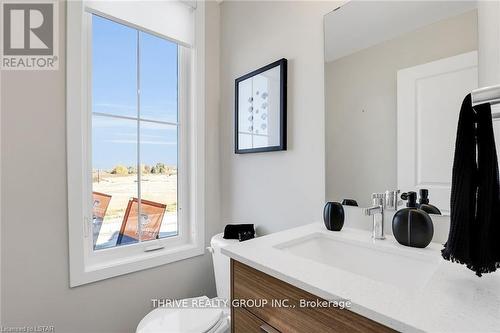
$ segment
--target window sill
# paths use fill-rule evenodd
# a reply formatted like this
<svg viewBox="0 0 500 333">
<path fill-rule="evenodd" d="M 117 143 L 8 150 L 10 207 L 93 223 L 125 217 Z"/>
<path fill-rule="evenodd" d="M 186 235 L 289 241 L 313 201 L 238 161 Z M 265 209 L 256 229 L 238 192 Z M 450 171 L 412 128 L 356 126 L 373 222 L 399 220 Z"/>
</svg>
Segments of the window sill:
<svg viewBox="0 0 500 333">
<path fill-rule="evenodd" d="M 75 271 L 70 267 L 71 272 L 70 285 L 71 288 L 90 283 L 118 276 L 143 270 L 202 255 L 204 254 L 204 246 L 197 245 L 192 243 L 148 252 L 144 252 L 134 256 L 130 256 L 118 259 L 110 260 L 102 263 L 91 265 L 85 265 L 84 271 Z"/>
</svg>

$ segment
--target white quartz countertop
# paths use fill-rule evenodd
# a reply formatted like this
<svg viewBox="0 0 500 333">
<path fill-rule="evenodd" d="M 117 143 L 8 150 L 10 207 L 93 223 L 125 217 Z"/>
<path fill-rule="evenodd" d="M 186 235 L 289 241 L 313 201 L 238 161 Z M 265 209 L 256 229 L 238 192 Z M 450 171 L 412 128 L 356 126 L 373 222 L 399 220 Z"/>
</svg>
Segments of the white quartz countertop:
<svg viewBox="0 0 500 333">
<path fill-rule="evenodd" d="M 342 298 L 352 302 L 350 310 L 399 331 L 406 332 L 500 332 L 500 271 L 479 278 L 474 273 L 461 265 L 448 262 L 441 258 L 441 244 L 432 243 L 425 249 L 410 248 L 400 245 L 391 235 L 384 240 L 372 241 L 370 232 L 356 229 L 345 228 L 338 232 L 328 231 L 321 222 L 311 224 L 260 237 L 223 248 L 222 253 L 236 260 L 322 298 L 330 300 Z M 284 243 L 292 242 L 309 235 L 322 235 L 339 241 L 341 245 L 345 241 L 369 244 L 371 249 L 381 249 L 389 252 L 390 260 L 381 260 L 380 264 L 374 263 L 376 270 L 382 270 L 379 279 L 373 279 L 363 274 L 364 267 L 357 267 L 353 270 L 343 269 L 283 250 L 280 246 Z M 417 261 L 413 270 L 431 272 L 424 278 L 416 275 L 414 281 L 408 277 L 400 284 L 389 281 L 403 266 L 403 258 L 408 255 L 418 257 L 421 263 Z M 332 258 L 343 255 L 343 253 L 331 253 Z M 346 246 L 344 251 L 352 251 L 352 247 Z M 400 252 L 402 257 L 401 263 L 398 258 Z M 384 282 L 384 273 L 388 278 Z"/>
</svg>

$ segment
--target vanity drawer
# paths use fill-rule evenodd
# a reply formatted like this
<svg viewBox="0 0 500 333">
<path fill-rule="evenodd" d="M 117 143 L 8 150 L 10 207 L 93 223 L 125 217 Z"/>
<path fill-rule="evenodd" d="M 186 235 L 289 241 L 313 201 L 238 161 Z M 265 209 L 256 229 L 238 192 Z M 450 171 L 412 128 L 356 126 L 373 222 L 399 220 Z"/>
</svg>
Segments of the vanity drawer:
<svg viewBox="0 0 500 333">
<path fill-rule="evenodd" d="M 232 333 L 280 333 L 250 312 L 242 308 L 235 308 L 232 316 L 234 324 L 233 328 Z"/>
<path fill-rule="evenodd" d="M 232 259 L 231 264 L 231 294 L 233 300 L 267 300 L 267 305 L 254 307 L 242 305 L 253 314 L 276 329 L 283 332 L 376 332 L 396 332 L 391 329 L 376 322 L 348 310 L 329 307 L 299 307 L 300 300 L 315 300 L 322 301 L 322 299 L 282 281 Z M 272 300 L 284 300 L 288 299 L 288 307 L 271 306 Z M 235 312 L 239 308 L 232 308 Z M 234 324 L 238 325 L 237 319 Z"/>
</svg>

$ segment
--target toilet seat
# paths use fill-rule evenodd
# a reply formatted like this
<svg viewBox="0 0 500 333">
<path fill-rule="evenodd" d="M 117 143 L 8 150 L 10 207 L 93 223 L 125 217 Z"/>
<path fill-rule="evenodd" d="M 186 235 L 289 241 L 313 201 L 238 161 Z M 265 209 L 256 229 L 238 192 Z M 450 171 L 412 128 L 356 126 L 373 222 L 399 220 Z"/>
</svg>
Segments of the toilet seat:
<svg viewBox="0 0 500 333">
<path fill-rule="evenodd" d="M 137 328 L 136 333 L 214 333 L 223 332 L 229 327 L 229 318 L 226 312 L 220 308 L 157 308 L 152 311 L 142 319 Z"/>
</svg>

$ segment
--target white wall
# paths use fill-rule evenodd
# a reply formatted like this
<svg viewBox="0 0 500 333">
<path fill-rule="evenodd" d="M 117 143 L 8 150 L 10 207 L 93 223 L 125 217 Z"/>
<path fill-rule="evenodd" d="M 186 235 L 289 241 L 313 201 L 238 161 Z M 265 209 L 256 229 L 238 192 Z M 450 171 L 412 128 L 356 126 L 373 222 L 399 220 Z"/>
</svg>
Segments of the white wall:
<svg viewBox="0 0 500 333">
<path fill-rule="evenodd" d="M 205 107 L 206 117 L 205 115 L 206 128 L 205 151 L 206 155 L 205 198 L 206 221 L 208 221 L 206 228 L 207 240 L 213 235 L 223 231 L 223 224 L 221 219 L 220 160 L 220 129 L 220 53 L 220 5 L 214 1 L 207 1 L 205 7 L 206 14 L 205 19 L 206 38 L 205 45 L 205 90 L 205 98 L 206 102 Z"/>
<path fill-rule="evenodd" d="M 397 188 L 397 79 L 396 74 L 398 70 L 467 52 L 477 49 L 477 11 L 473 10 L 441 21 L 326 64 L 325 71 L 326 126 L 325 130 L 326 146 L 326 200 L 331 201 L 340 201 L 344 198 L 356 199 L 361 206 L 371 205 L 371 194 Z M 333 39 L 327 43 L 336 43 Z"/>
<path fill-rule="evenodd" d="M 4 71 L 1 78 L 1 172 L 2 182 L 1 205 L 2 209 L 1 270 L 2 295 L 1 299 L 2 321 L 3 326 L 55 325 L 56 332 L 91 332 L 120 333 L 133 332 L 138 322 L 151 308 L 151 298 L 178 298 L 202 295 L 215 296 L 215 288 L 211 257 L 207 255 L 70 289 L 69 278 L 66 184 L 65 109 L 65 15 L 60 15 L 60 66 L 58 71 Z M 206 138 L 207 150 L 207 212 L 206 241 L 221 229 L 219 214 L 219 167 L 217 127 L 218 121 L 218 83 L 219 7 L 214 3 L 207 3 L 207 41 L 206 92 L 207 131 L 210 135 Z M 65 6 L 61 2 L 60 13 L 65 13 Z"/>
<path fill-rule="evenodd" d="M 479 31 L 479 87 L 485 87 L 500 84 L 500 1 L 479 1 L 478 5 Z"/>
<path fill-rule="evenodd" d="M 323 16 L 336 7 L 334 2 L 302 2 L 256 1 L 240 2 L 224 1 L 221 6 L 222 19 L 221 27 L 221 141 L 222 216 L 225 223 L 256 223 L 259 233 L 268 233 L 320 220 L 324 203 L 324 69 Z M 238 77 L 281 58 L 288 58 L 288 151 L 240 155 L 234 155 L 234 80 Z"/>
</svg>

